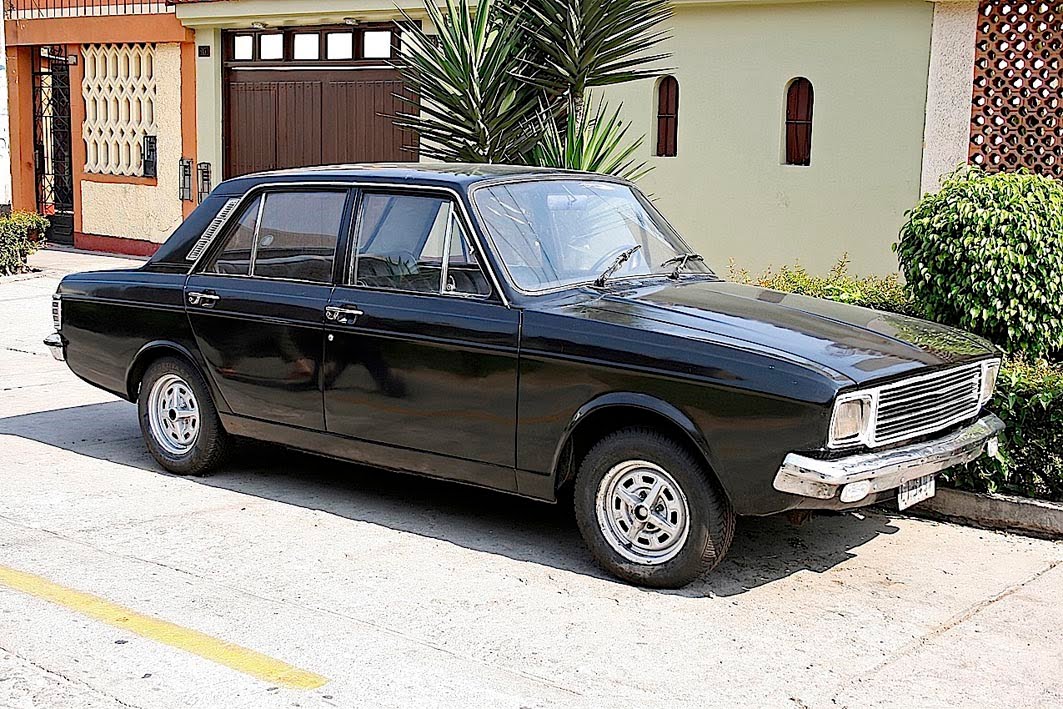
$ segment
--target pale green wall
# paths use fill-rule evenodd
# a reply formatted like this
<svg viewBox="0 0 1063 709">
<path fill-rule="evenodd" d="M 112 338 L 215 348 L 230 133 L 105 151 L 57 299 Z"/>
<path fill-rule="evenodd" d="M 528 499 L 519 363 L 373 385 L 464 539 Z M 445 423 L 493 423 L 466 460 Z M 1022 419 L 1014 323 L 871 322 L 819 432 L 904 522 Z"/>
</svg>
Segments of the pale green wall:
<svg viewBox="0 0 1063 709">
<path fill-rule="evenodd" d="M 844 252 L 849 252 L 854 272 L 895 272 L 897 263 L 890 249 L 904 214 L 918 198 L 933 5 L 919 0 L 803 4 L 679 6 L 675 12 L 673 38 L 667 45 L 680 87 L 679 148 L 676 158 L 654 158 L 653 83 L 646 81 L 608 89 L 609 99 L 622 102 L 634 134 L 647 136 L 642 153 L 656 169 L 640 181 L 671 221 L 717 270 L 726 271 L 729 257 L 750 270 L 800 261 L 812 270 L 823 271 Z M 808 168 L 782 165 L 784 86 L 796 75 L 811 79 L 815 93 L 812 162 Z"/>
<path fill-rule="evenodd" d="M 750 270 L 800 261 L 813 270 L 826 270 L 844 251 L 850 254 L 855 272 L 884 272 L 897 270 L 890 248 L 905 211 L 918 199 L 933 6 L 923 0 L 885 0 L 760 4 L 754 0 L 700 4 L 694 0 L 677 0 L 672 39 L 667 44 L 680 86 L 679 157 L 653 158 L 654 86 L 650 80 L 608 89 L 608 96 L 623 101 L 635 135 L 647 134 L 641 154 L 657 168 L 641 182 L 655 196 L 661 209 L 718 271 L 726 271 L 729 257 Z M 197 59 L 197 112 L 199 160 L 213 163 L 216 181 L 221 169 L 221 87 L 219 30 L 265 21 L 272 25 L 338 23 L 345 15 L 373 21 L 397 17 L 396 4 L 415 12 L 420 0 L 242 0 L 177 5 L 178 18 L 196 31 L 197 44 L 212 45 L 211 57 Z M 783 87 L 796 75 L 811 79 L 816 93 L 811 167 L 782 166 Z"/>
</svg>

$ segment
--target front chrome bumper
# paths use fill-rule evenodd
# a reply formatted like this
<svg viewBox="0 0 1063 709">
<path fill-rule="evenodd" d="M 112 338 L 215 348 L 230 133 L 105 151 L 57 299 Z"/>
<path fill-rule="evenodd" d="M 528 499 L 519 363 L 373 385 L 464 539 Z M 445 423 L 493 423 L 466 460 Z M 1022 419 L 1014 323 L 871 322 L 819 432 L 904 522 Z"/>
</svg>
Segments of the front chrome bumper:
<svg viewBox="0 0 1063 709">
<path fill-rule="evenodd" d="M 65 360 L 64 344 L 61 335 L 55 332 L 44 339 L 43 343 L 48 347 L 54 359 L 61 361 Z"/>
<path fill-rule="evenodd" d="M 906 481 L 939 472 L 950 467 L 967 463 L 979 457 L 987 446 L 1004 428 L 1004 423 L 996 415 L 988 414 L 976 422 L 942 438 L 886 450 L 832 459 L 817 459 L 795 453 L 788 454 L 775 477 L 773 485 L 776 490 L 806 497 L 827 500 L 835 498 L 843 486 L 856 482 L 869 481 L 868 493 L 861 499 L 871 499 L 877 493 L 896 488 Z"/>
</svg>

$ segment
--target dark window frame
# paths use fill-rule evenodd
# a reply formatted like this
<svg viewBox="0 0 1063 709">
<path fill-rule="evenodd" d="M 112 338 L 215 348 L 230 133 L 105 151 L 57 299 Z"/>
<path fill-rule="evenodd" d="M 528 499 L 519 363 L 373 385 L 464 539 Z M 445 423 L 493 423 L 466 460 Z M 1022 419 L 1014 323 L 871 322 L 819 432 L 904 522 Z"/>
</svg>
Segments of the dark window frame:
<svg viewBox="0 0 1063 709">
<path fill-rule="evenodd" d="M 679 81 L 673 75 L 665 75 L 657 82 L 656 93 L 656 143 L 655 156 L 662 157 L 676 157 L 678 145 Z"/>
<path fill-rule="evenodd" d="M 222 34 L 222 63 L 225 68 L 283 67 L 295 64 L 302 66 L 374 66 L 395 61 L 399 56 L 402 29 L 395 21 L 354 25 L 340 24 L 284 27 L 269 27 L 261 29 L 243 29 L 225 30 Z M 364 58 L 364 32 L 387 31 L 391 33 L 391 56 L 382 58 Z M 353 56 L 349 59 L 327 59 L 327 42 L 326 35 L 330 33 L 347 33 L 353 35 Z M 318 34 L 318 59 L 294 59 L 294 34 Z M 283 34 L 283 54 L 280 60 L 263 60 L 260 55 L 260 36 Z M 252 59 L 235 59 L 235 40 L 237 36 L 252 36 Z"/>
<path fill-rule="evenodd" d="M 784 165 L 809 166 L 811 162 L 814 103 L 815 98 L 813 85 L 810 80 L 804 77 L 796 77 L 787 83 L 785 94 L 784 137 Z"/>
</svg>

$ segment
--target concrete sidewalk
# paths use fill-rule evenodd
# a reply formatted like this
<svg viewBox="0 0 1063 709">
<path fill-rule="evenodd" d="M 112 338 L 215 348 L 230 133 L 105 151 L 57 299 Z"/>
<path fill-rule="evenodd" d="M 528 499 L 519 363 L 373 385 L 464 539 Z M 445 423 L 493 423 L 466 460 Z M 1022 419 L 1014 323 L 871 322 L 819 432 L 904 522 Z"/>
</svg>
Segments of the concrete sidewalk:
<svg viewBox="0 0 1063 709">
<path fill-rule="evenodd" d="M 79 381 L 39 343 L 51 331 L 49 303 L 62 271 L 130 265 L 137 262 L 47 250 L 32 259 L 44 271 L 0 282 L 0 707 L 352 707 L 676 707 L 741 706 L 800 707 L 1042 707 L 1063 705 L 1063 544 L 878 513 L 817 516 L 800 528 L 779 519 L 742 520 L 728 560 L 708 579 L 678 592 L 658 592 L 627 586 L 601 574 L 583 547 L 569 511 L 488 492 L 361 468 L 262 446 L 246 446 L 224 471 L 205 479 L 164 475 L 142 447 L 134 408 Z M 245 648 L 327 679 L 323 687 L 292 689 L 88 616 L 57 599 L 4 585 L 4 570 L 35 575 L 52 584 Z"/>
</svg>

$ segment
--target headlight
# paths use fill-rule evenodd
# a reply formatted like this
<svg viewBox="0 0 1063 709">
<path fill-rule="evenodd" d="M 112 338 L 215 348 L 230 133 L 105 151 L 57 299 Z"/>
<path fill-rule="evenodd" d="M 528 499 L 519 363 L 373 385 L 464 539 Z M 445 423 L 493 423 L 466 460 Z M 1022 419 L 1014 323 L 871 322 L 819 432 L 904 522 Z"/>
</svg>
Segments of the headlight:
<svg viewBox="0 0 1063 709">
<path fill-rule="evenodd" d="M 856 393 L 840 396 L 836 400 L 832 417 L 828 445 L 830 447 L 841 447 L 854 445 L 866 442 L 869 428 L 872 399 L 870 395 L 865 393 Z"/>
<path fill-rule="evenodd" d="M 985 405 L 993 396 L 997 378 L 1000 368 L 1000 360 L 994 360 L 982 363 L 981 376 L 981 381 L 980 404 Z"/>
</svg>

